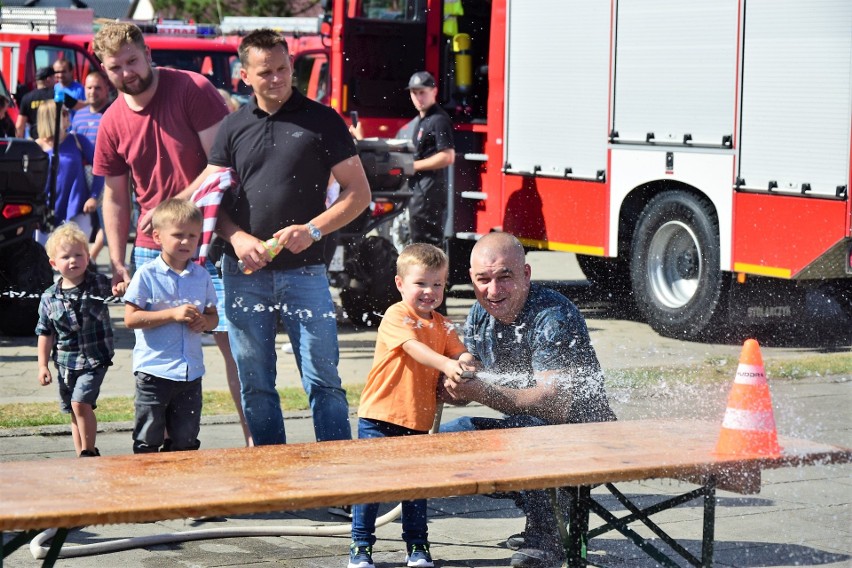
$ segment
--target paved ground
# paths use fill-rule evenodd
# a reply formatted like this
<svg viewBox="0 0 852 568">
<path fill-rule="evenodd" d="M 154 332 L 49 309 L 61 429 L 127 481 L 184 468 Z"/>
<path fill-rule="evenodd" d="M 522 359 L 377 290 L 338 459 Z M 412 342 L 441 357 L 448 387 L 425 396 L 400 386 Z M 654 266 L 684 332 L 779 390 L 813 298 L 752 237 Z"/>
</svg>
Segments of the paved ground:
<svg viewBox="0 0 852 568">
<path fill-rule="evenodd" d="M 719 492 L 716 531 L 716 566 L 852 566 L 851 466 L 812 466 L 764 473 L 762 493 L 751 497 Z M 154 545 L 106 555 L 59 561 L 59 566 L 80 567 L 115 565 L 137 568 L 184 566 L 251 566 L 324 567 L 345 566 L 349 534 L 343 527 L 341 536 L 297 536 L 302 527 L 337 521 L 323 510 L 247 516 L 210 522 L 174 521 L 148 524 L 89 527 L 71 533 L 71 544 L 89 544 L 116 538 L 139 537 L 201 529 L 240 529 L 263 526 L 282 536 L 257 536 Z M 655 417 L 720 419 L 725 407 L 728 385 L 698 389 L 663 385 L 645 389 L 626 389 L 617 380 L 619 368 L 682 365 L 708 360 L 737 359 L 740 344 L 693 344 L 660 338 L 643 324 L 584 306 L 595 347 L 610 378 L 610 395 L 621 420 Z M 437 566 L 482 568 L 507 565 L 511 552 L 501 545 L 506 536 L 523 529 L 523 518 L 510 502 L 481 497 L 430 500 L 430 534 Z M 852 394 L 852 370 L 840 376 L 771 382 L 777 425 L 781 434 L 852 447 L 849 413 Z M 34 340 L 0 338 L 0 403 L 56 399 L 55 387 L 39 388 L 35 376 Z M 73 457 L 67 428 L 0 432 L 0 460 L 40 460 Z M 361 383 L 371 360 L 375 333 L 341 325 L 341 374 L 345 383 Z M 700 549 L 701 509 L 697 501 L 663 515 L 656 521 L 696 555 Z M 591 556 L 612 566 L 651 567 L 657 563 L 643 559 L 621 536 L 592 540 Z M 111 369 L 102 396 L 129 395 L 134 390 L 129 367 L 133 336 L 120 330 L 116 365 Z M 530 255 L 534 276 L 566 281 L 574 292 L 584 294 L 572 256 L 564 255 L 565 263 L 552 263 L 553 256 Z M 203 448 L 237 447 L 243 443 L 239 426 L 229 417 L 204 421 L 201 436 Z M 380 568 L 405 565 L 398 521 L 379 528 L 375 559 Z M 647 495 L 648 502 L 692 487 L 670 479 L 620 485 L 627 495 Z M 125 425 L 113 424 L 98 435 L 98 445 L 104 455 L 130 452 L 130 436 Z M 763 348 L 764 359 L 790 357 L 821 350 L 821 346 L 782 341 Z M 215 347 L 204 347 L 208 371 L 205 389 L 225 390 L 225 379 Z M 287 416 L 288 439 L 293 443 L 313 441 L 311 422 L 303 413 Z M 282 385 L 298 384 L 292 355 L 281 354 L 278 376 Z M 460 321 L 472 301 L 463 289 L 449 303 L 451 317 Z M 26 567 L 39 565 L 24 547 L 6 559 L 6 565 Z M 381 467 L 381 455 L 364 457 Z M 463 411 L 447 409 L 445 420 Z M 112 308 L 117 323 L 121 315 L 121 308 Z M 485 408 L 464 409 L 484 415 Z M 617 503 L 610 499 L 611 510 L 619 511 Z M 653 536 L 642 527 L 640 534 Z"/>
</svg>

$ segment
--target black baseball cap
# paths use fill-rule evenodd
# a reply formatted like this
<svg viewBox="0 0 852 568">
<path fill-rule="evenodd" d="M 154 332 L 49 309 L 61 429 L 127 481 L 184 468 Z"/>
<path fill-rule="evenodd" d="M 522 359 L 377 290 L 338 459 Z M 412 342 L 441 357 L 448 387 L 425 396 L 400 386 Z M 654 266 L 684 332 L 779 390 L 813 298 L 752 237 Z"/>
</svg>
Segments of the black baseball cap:
<svg viewBox="0 0 852 568">
<path fill-rule="evenodd" d="M 429 72 L 421 71 L 413 74 L 410 79 L 406 90 L 421 88 L 427 88 L 436 87 L 436 83 L 434 77 Z"/>
<path fill-rule="evenodd" d="M 54 75 L 54 71 L 52 67 L 42 67 L 37 70 L 36 79 L 43 81 Z"/>
</svg>

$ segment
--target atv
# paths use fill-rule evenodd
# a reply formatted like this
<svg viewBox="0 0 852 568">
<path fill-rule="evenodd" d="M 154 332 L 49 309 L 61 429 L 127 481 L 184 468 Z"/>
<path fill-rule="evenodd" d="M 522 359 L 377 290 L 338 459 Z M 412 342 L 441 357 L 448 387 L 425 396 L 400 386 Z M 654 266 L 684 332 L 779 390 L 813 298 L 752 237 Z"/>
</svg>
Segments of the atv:
<svg viewBox="0 0 852 568">
<path fill-rule="evenodd" d="M 32 139 L 0 138 L 0 334 L 18 336 L 33 335 L 38 317 L 38 306 L 42 292 L 53 283 L 53 272 L 44 248 L 33 239 L 34 230 L 46 222 L 48 211 L 45 194 L 45 187 L 48 174 L 48 156 Z"/>
<path fill-rule="evenodd" d="M 393 139 L 366 139 L 355 142 L 371 189 L 371 204 L 364 212 L 330 238 L 328 272 L 331 285 L 339 289 L 341 302 L 345 315 L 355 327 L 376 327 L 387 307 L 400 300 L 394 281 L 398 252 L 390 236 L 391 223 L 405 212 L 411 195 L 406 181 L 413 174 L 414 148 L 410 141 Z"/>
</svg>

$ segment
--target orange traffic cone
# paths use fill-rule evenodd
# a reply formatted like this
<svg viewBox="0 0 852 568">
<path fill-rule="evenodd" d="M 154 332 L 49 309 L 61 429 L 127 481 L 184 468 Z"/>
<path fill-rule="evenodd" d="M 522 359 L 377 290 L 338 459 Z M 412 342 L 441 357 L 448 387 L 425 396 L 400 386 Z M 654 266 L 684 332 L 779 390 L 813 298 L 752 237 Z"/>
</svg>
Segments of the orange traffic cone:
<svg viewBox="0 0 852 568">
<path fill-rule="evenodd" d="M 744 344 L 741 354 L 735 380 L 730 393 L 719 439 L 716 448 L 716 454 L 750 454 L 773 455 L 780 453 L 781 449 L 778 444 L 776 428 L 770 394 L 758 341 L 749 338 Z"/>
</svg>

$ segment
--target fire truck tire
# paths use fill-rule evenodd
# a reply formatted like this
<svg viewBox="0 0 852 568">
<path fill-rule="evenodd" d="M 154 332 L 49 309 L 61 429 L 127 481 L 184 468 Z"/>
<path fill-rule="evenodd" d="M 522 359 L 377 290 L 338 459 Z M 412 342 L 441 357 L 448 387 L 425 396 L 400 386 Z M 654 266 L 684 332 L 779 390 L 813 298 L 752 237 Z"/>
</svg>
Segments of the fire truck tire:
<svg viewBox="0 0 852 568">
<path fill-rule="evenodd" d="M 382 237 L 373 236 L 362 239 L 351 262 L 346 267 L 352 277 L 351 284 L 340 291 L 341 304 L 348 319 L 356 328 L 377 327 L 386 309 L 400 298 L 394 282 L 398 252 L 390 241 Z"/>
<path fill-rule="evenodd" d="M 626 296 L 630 290 L 630 267 L 627 261 L 621 258 L 598 257 L 578 254 L 576 258 L 581 269 L 589 282 L 602 289 L 617 296 Z"/>
<path fill-rule="evenodd" d="M 32 239 L 26 239 L 14 245 L 3 248 L 0 252 L 0 308 L 0 333 L 7 336 L 33 336 L 38 318 L 38 309 L 41 293 L 53 283 L 53 272 L 44 248 Z"/>
<path fill-rule="evenodd" d="M 694 339 L 711 335 L 724 316 L 723 277 L 720 268 L 720 255 L 718 218 L 710 203 L 684 191 L 671 191 L 659 194 L 650 200 L 641 215 L 633 236 L 630 269 L 634 299 L 638 309 L 650 326 L 661 335 L 684 339 Z"/>
</svg>

